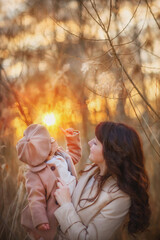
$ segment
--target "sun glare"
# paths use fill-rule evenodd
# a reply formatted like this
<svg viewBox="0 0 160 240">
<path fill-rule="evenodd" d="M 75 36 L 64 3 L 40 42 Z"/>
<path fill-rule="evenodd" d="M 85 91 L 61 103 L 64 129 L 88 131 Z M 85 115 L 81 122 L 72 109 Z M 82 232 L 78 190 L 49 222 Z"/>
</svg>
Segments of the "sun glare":
<svg viewBox="0 0 160 240">
<path fill-rule="evenodd" d="M 56 121 L 56 119 L 53 113 L 48 113 L 44 115 L 43 120 L 44 124 L 46 124 L 48 126 L 54 125 Z"/>
</svg>

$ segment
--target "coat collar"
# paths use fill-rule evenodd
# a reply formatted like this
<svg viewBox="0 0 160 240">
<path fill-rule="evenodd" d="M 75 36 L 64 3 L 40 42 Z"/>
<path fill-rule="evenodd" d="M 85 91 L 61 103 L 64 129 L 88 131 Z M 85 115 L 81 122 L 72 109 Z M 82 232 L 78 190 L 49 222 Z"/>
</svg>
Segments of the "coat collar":
<svg viewBox="0 0 160 240">
<path fill-rule="evenodd" d="M 97 172 L 98 168 L 99 167 L 95 167 L 90 170 L 91 171 L 86 172 L 86 175 L 84 176 L 85 177 L 81 176 L 75 189 L 74 193 L 72 197 L 74 204 L 75 208 L 76 208 L 78 204 L 82 193 L 87 183 L 89 178 Z"/>
<path fill-rule="evenodd" d="M 63 156 L 66 160 L 67 162 L 69 171 L 73 174 L 72 175 L 76 177 L 77 180 L 77 176 L 76 172 L 75 167 L 71 158 L 69 154 L 66 153 L 63 149 L 64 148 L 58 148 L 60 149 Z M 34 172 L 38 172 L 45 168 L 46 168 L 47 165 L 44 161 L 43 163 L 37 166 L 32 166 L 34 167 L 29 166 L 30 171 Z"/>
<path fill-rule="evenodd" d="M 90 171 L 86 172 L 86 174 L 81 176 L 75 189 L 74 193 L 72 197 L 72 199 L 74 203 L 75 208 L 77 208 L 78 204 L 82 194 L 83 190 L 85 187 L 90 177 L 95 175 L 96 174 L 98 170 L 98 166 L 94 166 Z M 102 188 L 103 192 L 111 192 L 113 193 L 120 189 L 118 188 L 116 178 L 112 176 L 110 176 L 106 181 L 103 186 Z"/>
<path fill-rule="evenodd" d="M 46 168 L 47 165 L 44 161 L 43 163 L 37 166 L 31 167 L 32 166 L 29 167 L 30 171 L 34 172 L 38 172 L 45 168 Z"/>
<path fill-rule="evenodd" d="M 54 187 L 55 186 L 56 186 L 57 177 L 60 177 L 57 169 L 55 165 L 53 164 L 52 163 L 52 167 L 55 166 L 55 168 L 52 172 L 50 165 L 49 167 L 49 164 L 44 164 L 34 167 L 30 167 L 28 170 L 36 174 L 40 177 L 41 181 L 42 182 L 44 187 L 45 187 L 46 192 L 46 196 L 47 200 L 49 198 L 52 191 Z"/>
</svg>

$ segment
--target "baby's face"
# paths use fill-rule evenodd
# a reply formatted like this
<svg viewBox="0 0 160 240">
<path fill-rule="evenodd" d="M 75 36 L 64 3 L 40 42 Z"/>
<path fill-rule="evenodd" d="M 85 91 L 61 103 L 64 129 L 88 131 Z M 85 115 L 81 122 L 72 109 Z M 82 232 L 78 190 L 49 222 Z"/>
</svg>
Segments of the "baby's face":
<svg viewBox="0 0 160 240">
<path fill-rule="evenodd" d="M 56 150 L 57 152 L 58 146 L 58 145 L 56 141 L 54 139 L 54 142 L 52 137 L 51 140 L 51 150 L 47 158 L 48 161 L 53 155 L 54 157 Z"/>
<path fill-rule="evenodd" d="M 54 152 L 54 144 L 55 146 L 54 142 L 51 142 L 51 152 L 50 153 Z"/>
<path fill-rule="evenodd" d="M 54 138 L 52 136 L 51 141 L 51 150 L 50 155 L 54 155 L 58 148 L 58 145 Z"/>
</svg>

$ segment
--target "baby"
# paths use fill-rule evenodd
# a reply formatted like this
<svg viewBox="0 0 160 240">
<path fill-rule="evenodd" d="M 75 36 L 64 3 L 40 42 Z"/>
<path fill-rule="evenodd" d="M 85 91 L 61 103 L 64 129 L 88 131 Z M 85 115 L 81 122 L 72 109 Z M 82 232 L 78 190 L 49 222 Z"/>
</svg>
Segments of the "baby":
<svg viewBox="0 0 160 240">
<path fill-rule="evenodd" d="M 19 160 L 27 164 L 28 168 L 24 178 L 26 179 L 25 183 L 28 195 L 28 204 L 23 210 L 21 216 L 21 223 L 26 229 L 31 239 L 36 240 L 53 240 L 55 235 L 58 224 L 54 216 L 54 211 L 57 209 L 58 205 L 55 200 L 54 193 L 56 189 L 56 181 L 57 177 L 62 178 L 67 184 L 70 190 L 71 196 L 76 185 L 76 173 L 74 165 L 76 163 L 80 160 L 81 154 L 81 149 L 79 136 L 79 132 L 72 129 L 63 130 L 66 137 L 67 143 L 67 152 L 61 147 L 59 147 L 57 143 L 53 137 L 50 137 L 49 133 L 45 127 L 39 124 L 31 124 L 24 132 L 24 137 L 18 141 L 17 146 L 16 145 Z"/>
</svg>

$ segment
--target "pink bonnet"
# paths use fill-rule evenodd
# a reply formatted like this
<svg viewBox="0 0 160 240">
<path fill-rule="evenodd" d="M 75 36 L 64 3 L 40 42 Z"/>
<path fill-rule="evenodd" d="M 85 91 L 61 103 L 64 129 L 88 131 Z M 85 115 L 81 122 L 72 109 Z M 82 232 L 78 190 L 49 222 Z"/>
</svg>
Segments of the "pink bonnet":
<svg viewBox="0 0 160 240">
<path fill-rule="evenodd" d="M 16 146 L 17 151 L 19 160 L 26 163 L 31 166 L 36 166 L 42 163 L 46 160 L 48 156 L 51 151 L 51 138 L 49 133 L 47 129 L 43 126 L 39 124 L 31 124 L 31 125 L 27 127 L 27 128 L 24 132 L 24 137 L 18 141 L 17 145 Z M 53 137 L 52 140 L 53 142 Z"/>
</svg>

